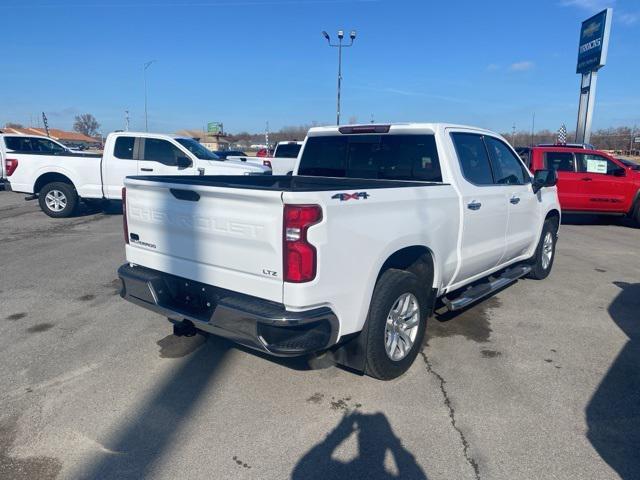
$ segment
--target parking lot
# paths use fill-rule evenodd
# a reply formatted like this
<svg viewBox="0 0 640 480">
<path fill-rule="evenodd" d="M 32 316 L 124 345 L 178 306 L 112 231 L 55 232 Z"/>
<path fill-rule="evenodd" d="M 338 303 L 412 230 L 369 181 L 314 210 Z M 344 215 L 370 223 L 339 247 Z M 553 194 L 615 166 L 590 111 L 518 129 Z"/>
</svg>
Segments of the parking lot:
<svg viewBox="0 0 640 480">
<path fill-rule="evenodd" d="M 292 479 L 325 478 L 531 479 L 640 478 L 640 231 L 618 219 L 569 218 L 561 228 L 554 270 L 546 281 L 523 280 L 458 315 L 441 315 L 431 319 L 423 352 L 407 374 L 392 382 L 381 382 L 334 367 L 310 371 L 303 360 L 275 360 L 213 337 L 174 337 L 166 320 L 120 299 L 115 271 L 124 261 L 121 214 L 86 211 L 76 218 L 55 220 L 40 213 L 36 202 L 25 202 L 20 194 L 0 193 L 0 478 L 201 478 Z"/>
</svg>

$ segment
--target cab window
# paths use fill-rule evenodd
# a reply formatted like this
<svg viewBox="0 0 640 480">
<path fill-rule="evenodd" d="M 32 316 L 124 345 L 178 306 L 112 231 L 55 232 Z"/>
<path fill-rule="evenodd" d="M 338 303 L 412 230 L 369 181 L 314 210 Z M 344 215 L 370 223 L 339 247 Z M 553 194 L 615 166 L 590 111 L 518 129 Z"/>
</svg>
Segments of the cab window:
<svg viewBox="0 0 640 480">
<path fill-rule="evenodd" d="M 451 136 L 453 140 L 462 171 L 465 179 L 474 184 L 479 185 L 493 185 L 494 181 L 491 166 L 482 136 L 477 134 L 465 133 L 452 133 Z"/>
<path fill-rule="evenodd" d="M 624 172 L 623 168 L 611 160 L 601 155 L 582 153 L 575 153 L 578 167 L 578 171 L 584 173 L 597 174 L 614 175 L 620 171 Z"/>
<path fill-rule="evenodd" d="M 505 143 L 493 137 L 485 136 L 484 138 L 490 158 L 494 176 L 494 180 L 496 184 L 505 185 L 522 185 L 528 182 L 529 175 L 525 173 L 524 167 L 519 159 Z"/>
<path fill-rule="evenodd" d="M 62 153 L 66 152 L 66 149 L 59 145 L 49 140 L 40 138 L 32 139 L 33 150 L 38 152 L 54 154 L 58 153 Z"/>
<path fill-rule="evenodd" d="M 168 165 L 177 165 L 177 157 L 186 157 L 186 154 L 171 143 L 165 140 L 150 138 L 145 138 L 144 141 L 143 160 L 150 161 L 154 161 Z"/>
<path fill-rule="evenodd" d="M 545 162 L 545 167 L 548 169 L 552 169 L 558 172 L 576 172 L 574 154 L 570 152 L 547 152 L 544 154 Z"/>
<path fill-rule="evenodd" d="M 133 156 L 135 140 L 135 137 L 130 137 L 122 136 L 117 138 L 116 139 L 114 149 L 114 156 L 119 159 L 133 160 L 134 156 Z"/>
</svg>

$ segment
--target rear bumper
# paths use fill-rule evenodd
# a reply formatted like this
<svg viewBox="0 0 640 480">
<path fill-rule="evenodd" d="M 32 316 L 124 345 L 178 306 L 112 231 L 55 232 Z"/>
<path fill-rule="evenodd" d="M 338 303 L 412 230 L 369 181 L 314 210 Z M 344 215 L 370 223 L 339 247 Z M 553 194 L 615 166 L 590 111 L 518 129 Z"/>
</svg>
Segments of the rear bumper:
<svg viewBox="0 0 640 480">
<path fill-rule="evenodd" d="M 218 335 L 255 349 L 278 356 L 299 356 L 323 350 L 337 343 L 338 319 L 331 309 L 324 307 L 298 312 L 288 311 L 280 304 L 204 284 L 143 267 L 126 264 L 119 268 L 118 273 L 122 283 L 121 297 L 135 304 L 165 316 L 172 322 L 191 321 L 197 329 Z"/>
</svg>

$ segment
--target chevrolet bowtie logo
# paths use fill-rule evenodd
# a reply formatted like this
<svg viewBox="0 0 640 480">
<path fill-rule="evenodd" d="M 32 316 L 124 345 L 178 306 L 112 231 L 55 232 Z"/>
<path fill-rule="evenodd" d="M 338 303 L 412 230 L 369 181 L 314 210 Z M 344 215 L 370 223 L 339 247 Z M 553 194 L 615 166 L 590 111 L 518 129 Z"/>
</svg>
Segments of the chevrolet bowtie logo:
<svg viewBox="0 0 640 480">
<path fill-rule="evenodd" d="M 583 38 L 592 36 L 600 27 L 600 23 L 595 21 L 591 23 L 583 30 Z"/>
</svg>

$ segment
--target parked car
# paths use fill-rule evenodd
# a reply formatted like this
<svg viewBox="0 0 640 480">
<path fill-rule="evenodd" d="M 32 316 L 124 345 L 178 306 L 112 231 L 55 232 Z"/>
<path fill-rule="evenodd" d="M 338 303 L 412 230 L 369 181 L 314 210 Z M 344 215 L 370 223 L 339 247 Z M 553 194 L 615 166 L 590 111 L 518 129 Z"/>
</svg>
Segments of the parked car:
<svg viewBox="0 0 640 480">
<path fill-rule="evenodd" d="M 255 157 L 247 156 L 230 156 L 227 158 L 243 161 L 260 165 L 265 165 L 271 168 L 274 175 L 289 175 L 293 173 L 297 158 L 304 142 L 300 141 L 284 141 L 278 143 L 275 148 L 273 153 L 268 160 L 259 155 Z"/>
<path fill-rule="evenodd" d="M 107 138 L 103 155 L 71 152 L 52 141 L 28 141 L 20 136 L 0 135 L 0 149 L 3 153 L 8 188 L 16 192 L 31 194 L 29 198 L 38 199 L 41 209 L 50 217 L 67 217 L 73 214 L 80 201 L 95 199 L 120 200 L 124 177 L 131 175 L 202 175 L 207 174 L 230 175 L 260 175 L 272 173 L 268 167 L 232 161 L 223 161 L 199 143 L 191 138 L 159 134 L 126 132 L 110 133 Z"/>
<path fill-rule="evenodd" d="M 554 147 L 532 147 L 530 155 L 529 169 L 552 169 L 557 172 L 558 182 L 558 195 L 563 211 L 569 212 L 625 215 L 633 218 L 640 226 L 640 172 L 635 164 L 630 165 L 601 151 L 585 149 L 552 146 Z"/>
<path fill-rule="evenodd" d="M 540 170 L 533 177 L 503 137 L 483 129 L 443 124 L 401 124 L 311 128 L 296 167 L 296 175 L 265 177 L 132 177 L 125 179 L 125 234 L 127 263 L 119 268 L 123 298 L 171 319 L 176 334 L 189 334 L 201 329 L 273 355 L 290 356 L 329 351 L 336 361 L 380 379 L 390 379 L 405 373 L 422 348 L 426 322 L 438 298 L 452 311 L 465 307 L 524 276 L 542 280 L 549 275 L 554 259 L 560 213 L 553 171 Z"/>
<path fill-rule="evenodd" d="M 213 153 L 217 156 L 222 159 L 226 159 L 231 156 L 246 156 L 246 153 L 243 152 L 238 150 L 219 150 L 217 151 L 213 151 Z"/>
</svg>

